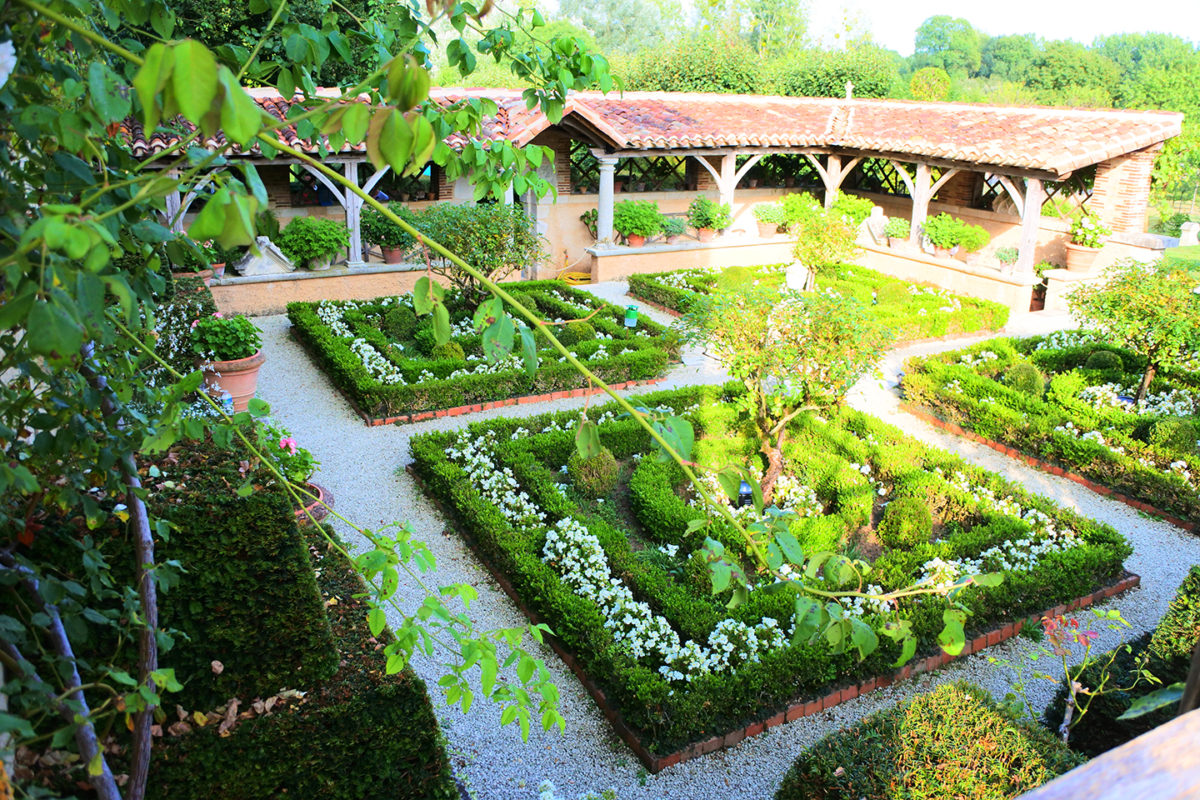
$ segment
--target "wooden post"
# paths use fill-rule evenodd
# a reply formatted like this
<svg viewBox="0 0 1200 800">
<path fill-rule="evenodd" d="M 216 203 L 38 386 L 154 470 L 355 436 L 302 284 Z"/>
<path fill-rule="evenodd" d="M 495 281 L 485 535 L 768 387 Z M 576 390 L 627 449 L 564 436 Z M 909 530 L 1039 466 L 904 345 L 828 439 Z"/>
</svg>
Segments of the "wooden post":
<svg viewBox="0 0 1200 800">
<path fill-rule="evenodd" d="M 364 262 L 361 234 L 361 208 L 363 203 L 362 198 L 347 187 L 344 191 L 344 200 L 343 205 L 345 210 L 347 225 L 350 232 L 350 240 L 348 258 L 348 263 L 356 265 Z M 358 186 L 358 161 L 347 161 L 344 167 L 346 179 Z"/>
<path fill-rule="evenodd" d="M 913 206 L 910 231 L 910 241 L 919 245 L 923 232 L 923 227 L 928 215 L 928 207 L 931 195 L 931 176 L 930 165 L 919 161 L 916 165 L 916 173 L 910 188 Z"/>
<path fill-rule="evenodd" d="M 1021 235 L 1018 251 L 1018 258 L 1013 270 L 1018 274 L 1033 274 L 1036 256 L 1036 249 L 1041 220 L 1041 212 L 1046 196 L 1042 180 L 1030 177 L 1026 182 L 1026 186 L 1021 207 Z"/>
</svg>

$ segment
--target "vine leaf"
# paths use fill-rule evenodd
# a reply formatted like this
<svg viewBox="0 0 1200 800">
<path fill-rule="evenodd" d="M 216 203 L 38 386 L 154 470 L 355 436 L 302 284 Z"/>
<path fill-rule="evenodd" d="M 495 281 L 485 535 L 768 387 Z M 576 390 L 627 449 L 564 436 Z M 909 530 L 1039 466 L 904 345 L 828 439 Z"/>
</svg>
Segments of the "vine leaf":
<svg viewBox="0 0 1200 800">
<path fill-rule="evenodd" d="M 522 346 L 524 365 L 527 375 L 532 378 L 536 374 L 539 364 L 535 338 L 533 332 L 527 327 L 523 325 L 519 327 Z"/>
<path fill-rule="evenodd" d="M 939 644 L 946 653 L 955 657 L 961 653 L 965 645 L 965 634 L 964 627 L 966 616 L 966 612 L 960 609 L 946 609 L 943 613 L 944 627 L 938 637 Z"/>
<path fill-rule="evenodd" d="M 582 459 L 590 459 L 600 454 L 602 448 L 599 437 L 598 426 L 591 420 L 582 416 L 575 437 L 577 451 Z"/>
</svg>

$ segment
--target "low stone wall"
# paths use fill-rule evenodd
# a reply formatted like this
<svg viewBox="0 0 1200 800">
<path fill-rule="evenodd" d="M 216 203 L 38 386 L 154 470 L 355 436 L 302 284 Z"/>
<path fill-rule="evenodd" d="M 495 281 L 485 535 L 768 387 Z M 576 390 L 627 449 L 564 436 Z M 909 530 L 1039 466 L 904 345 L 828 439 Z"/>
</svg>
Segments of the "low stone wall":
<svg viewBox="0 0 1200 800">
<path fill-rule="evenodd" d="M 906 244 L 896 249 L 874 245 L 863 245 L 859 261 L 863 266 L 910 281 L 929 283 L 955 293 L 999 302 L 1007 306 L 1014 313 L 1029 312 L 1033 287 L 1038 281 L 1032 274 L 1019 275 L 1005 274 L 990 266 L 969 264 L 954 258 L 931 256 L 920 251 L 914 246 Z"/>
<path fill-rule="evenodd" d="M 423 266 L 370 264 L 354 267 L 337 267 L 317 272 L 302 270 L 280 275 L 238 277 L 230 276 L 212 282 L 210 287 L 218 309 L 224 313 L 236 313 L 252 316 L 284 313 L 288 303 L 295 301 L 317 302 L 321 300 L 364 300 L 405 293 L 413 289 L 417 280 L 426 273 Z"/>
<path fill-rule="evenodd" d="M 620 279 L 632 274 L 661 272 L 676 269 L 699 267 L 724 268 L 734 266 L 755 266 L 792 261 L 792 240 L 780 234 L 768 240 L 747 235 L 724 237 L 709 243 L 693 241 L 672 245 L 659 244 L 636 248 L 617 246 L 589 248 L 592 282 L 599 282 Z"/>
</svg>

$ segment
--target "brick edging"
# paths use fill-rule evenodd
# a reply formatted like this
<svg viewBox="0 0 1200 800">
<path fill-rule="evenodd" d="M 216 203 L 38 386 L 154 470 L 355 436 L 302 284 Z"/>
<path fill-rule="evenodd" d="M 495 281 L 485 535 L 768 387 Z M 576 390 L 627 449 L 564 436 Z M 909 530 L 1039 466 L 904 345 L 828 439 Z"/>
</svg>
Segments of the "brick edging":
<svg viewBox="0 0 1200 800">
<path fill-rule="evenodd" d="M 900 409 L 931 425 L 980 444 L 1021 461 L 1034 468 L 1067 479 L 1103 496 L 1119 501 L 1135 509 L 1158 517 L 1171 524 L 1193 533 L 1200 531 L 1200 525 L 1182 519 L 1135 498 L 1098 483 L 1077 473 L 1071 472 L 1059 466 L 982 436 L 974 431 L 943 419 L 925 409 L 902 401 Z"/>
<path fill-rule="evenodd" d="M 1054 616 L 1087 607 L 1140 585 L 1140 576 L 1126 570 L 1120 580 L 1070 602 L 984 632 L 967 641 L 959 656 L 951 656 L 940 650 L 927 658 L 914 660 L 889 675 L 872 677 L 862 682 L 839 686 L 825 696 L 812 700 L 796 701 L 769 717 L 757 720 L 744 727 L 688 745 L 680 750 L 661 756 L 652 755 L 599 687 L 584 670 L 576 658 L 555 635 L 546 635 L 545 640 L 586 689 L 617 734 L 633 751 L 652 775 L 670 766 L 729 747 L 785 723 L 816 714 L 842 703 L 925 672 L 932 672 L 958 658 L 965 657 L 1018 635 L 1025 625 L 1038 626 L 1043 616 Z M 518 609 L 535 625 L 543 619 L 527 607 L 506 575 L 497 570 L 479 547 L 475 539 L 454 526 L 460 537 Z M 420 477 L 410 463 L 405 469 L 425 494 L 445 516 L 449 516 L 440 501 L 430 495 Z"/>
</svg>

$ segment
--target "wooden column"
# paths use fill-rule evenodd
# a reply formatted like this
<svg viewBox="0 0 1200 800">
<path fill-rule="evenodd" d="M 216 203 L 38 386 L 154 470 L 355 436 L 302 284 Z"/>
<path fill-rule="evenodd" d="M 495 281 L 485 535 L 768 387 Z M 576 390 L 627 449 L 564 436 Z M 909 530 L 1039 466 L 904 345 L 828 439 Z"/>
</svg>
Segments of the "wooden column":
<svg viewBox="0 0 1200 800">
<path fill-rule="evenodd" d="M 822 181 L 825 190 L 824 205 L 826 209 L 830 208 L 836 200 L 840 186 L 846 177 L 862 159 L 854 158 L 843 166 L 841 156 L 833 154 L 827 155 L 826 164 L 822 164 L 818 159 L 811 154 L 805 153 L 807 158 L 817 171 Z"/>
<path fill-rule="evenodd" d="M 909 187 L 913 206 L 910 230 L 910 242 L 919 244 L 923 233 L 923 227 L 928 215 L 928 205 L 932 195 L 931 184 L 931 172 L 928 164 L 922 162 L 916 164 L 915 176 L 912 180 Z"/>
<path fill-rule="evenodd" d="M 1017 274 L 1033 273 L 1036 260 L 1035 256 L 1041 220 L 1041 211 L 1046 198 L 1046 194 L 1042 180 L 1030 177 L 1026 182 L 1026 186 L 1021 205 L 1021 236 L 1018 248 L 1018 259 L 1013 268 Z"/>
</svg>

